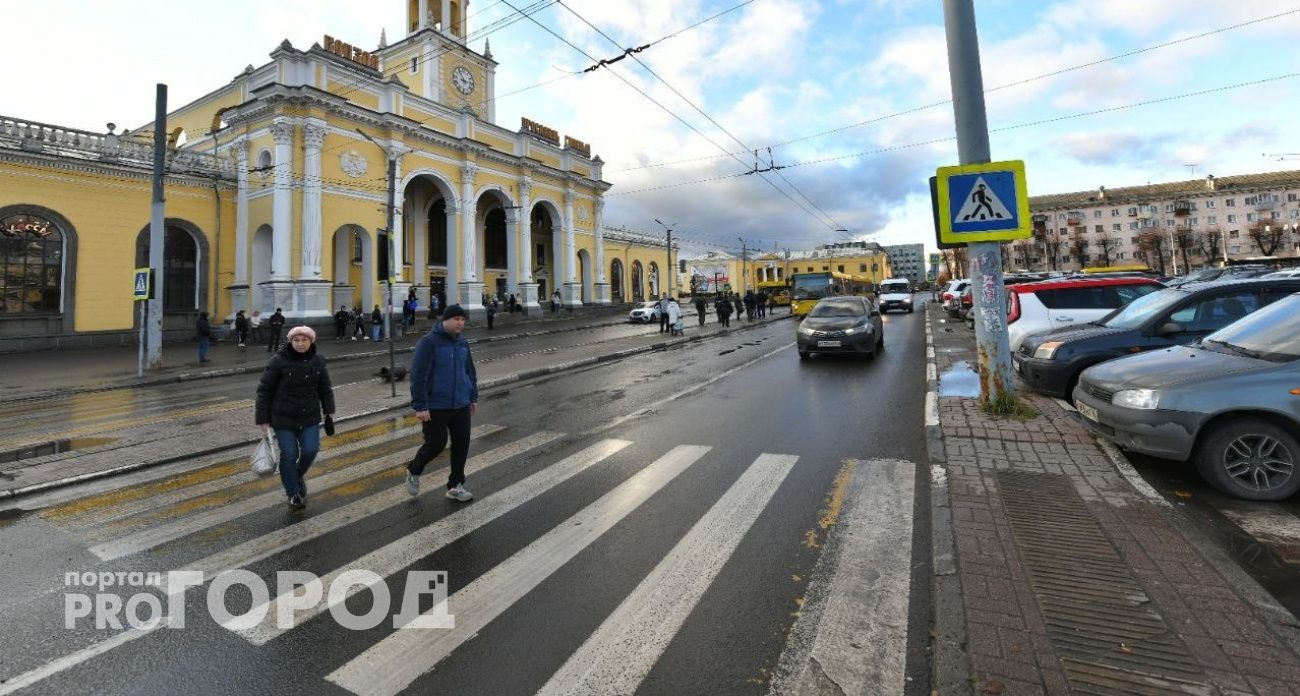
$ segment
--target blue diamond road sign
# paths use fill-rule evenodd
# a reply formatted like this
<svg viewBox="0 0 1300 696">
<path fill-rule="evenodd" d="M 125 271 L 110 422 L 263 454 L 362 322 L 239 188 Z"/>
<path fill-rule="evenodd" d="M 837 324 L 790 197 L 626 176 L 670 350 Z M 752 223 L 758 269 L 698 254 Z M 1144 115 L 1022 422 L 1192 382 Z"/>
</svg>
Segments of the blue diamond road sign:
<svg viewBox="0 0 1300 696">
<path fill-rule="evenodd" d="M 982 164 L 938 168 L 937 173 L 937 200 L 940 240 L 949 243 L 1000 241 L 1029 237 L 1033 231 L 1029 213 L 1023 161 L 1006 161 Z"/>
</svg>

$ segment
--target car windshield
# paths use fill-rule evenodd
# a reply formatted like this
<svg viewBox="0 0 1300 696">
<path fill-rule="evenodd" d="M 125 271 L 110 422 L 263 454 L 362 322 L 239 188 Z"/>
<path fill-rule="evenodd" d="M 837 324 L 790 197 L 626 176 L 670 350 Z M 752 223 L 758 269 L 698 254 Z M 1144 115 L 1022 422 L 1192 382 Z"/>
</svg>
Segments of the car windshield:
<svg viewBox="0 0 1300 696">
<path fill-rule="evenodd" d="M 908 293 L 909 287 L 906 283 L 895 283 L 891 284 L 887 283 L 881 285 L 881 293 Z"/>
<path fill-rule="evenodd" d="M 809 313 L 809 317 L 849 317 L 860 316 L 866 312 L 862 302 L 858 301 L 821 301 Z"/>
<path fill-rule="evenodd" d="M 1209 347 L 1217 350 L 1221 348 L 1266 360 L 1282 362 L 1300 359 L 1300 329 L 1293 317 L 1300 316 L 1300 294 L 1293 294 L 1256 311 L 1206 337 L 1203 342 Z"/>
<path fill-rule="evenodd" d="M 1187 297 L 1187 293 L 1177 288 L 1167 288 L 1140 297 L 1123 307 L 1118 309 L 1096 323 L 1109 328 L 1130 329 L 1137 328 Z"/>
<path fill-rule="evenodd" d="M 1179 279 L 1180 282 L 1195 282 L 1205 280 L 1213 280 L 1223 273 L 1222 268 L 1208 268 L 1195 271 Z"/>
</svg>

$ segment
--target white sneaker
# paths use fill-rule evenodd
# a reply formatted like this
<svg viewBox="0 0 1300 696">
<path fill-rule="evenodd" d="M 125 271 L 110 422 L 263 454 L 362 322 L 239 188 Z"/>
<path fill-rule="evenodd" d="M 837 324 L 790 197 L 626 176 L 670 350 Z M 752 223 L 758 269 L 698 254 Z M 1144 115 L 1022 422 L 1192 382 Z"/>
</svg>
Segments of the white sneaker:
<svg viewBox="0 0 1300 696">
<path fill-rule="evenodd" d="M 413 497 L 418 496 L 420 487 L 419 482 L 419 478 L 408 471 L 407 470 L 405 483 L 408 495 Z"/>
<path fill-rule="evenodd" d="M 446 490 L 446 497 L 461 502 L 467 502 L 473 499 L 473 495 L 461 485 Z"/>
</svg>

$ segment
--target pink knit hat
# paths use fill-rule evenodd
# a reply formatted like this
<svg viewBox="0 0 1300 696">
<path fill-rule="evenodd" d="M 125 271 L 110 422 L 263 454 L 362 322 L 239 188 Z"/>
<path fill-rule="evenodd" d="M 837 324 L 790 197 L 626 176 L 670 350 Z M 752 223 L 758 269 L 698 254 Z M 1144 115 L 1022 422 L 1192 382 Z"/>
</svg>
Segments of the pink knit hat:
<svg viewBox="0 0 1300 696">
<path fill-rule="evenodd" d="M 310 326 L 298 326 L 291 329 L 288 333 L 287 340 L 292 340 L 297 335 L 305 335 L 310 339 L 313 344 L 316 340 L 316 333 Z"/>
</svg>

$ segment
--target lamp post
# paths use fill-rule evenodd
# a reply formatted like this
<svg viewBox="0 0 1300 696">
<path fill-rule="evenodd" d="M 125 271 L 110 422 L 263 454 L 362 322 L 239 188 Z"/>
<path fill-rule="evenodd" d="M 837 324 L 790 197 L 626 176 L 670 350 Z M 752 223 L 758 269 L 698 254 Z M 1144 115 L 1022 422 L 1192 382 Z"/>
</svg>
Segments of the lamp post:
<svg viewBox="0 0 1300 696">
<path fill-rule="evenodd" d="M 364 138 L 378 147 L 383 151 L 388 163 L 387 174 L 386 230 L 388 234 L 389 246 L 386 252 L 389 260 L 386 278 L 388 301 L 388 310 L 385 315 L 384 329 L 388 339 L 390 365 L 389 370 L 390 391 L 392 397 L 396 398 L 395 349 L 393 341 L 392 328 L 393 288 L 393 264 L 401 261 L 393 258 L 391 239 L 395 233 L 393 229 L 394 219 L 396 171 L 397 156 L 359 128 L 355 130 Z"/>
<path fill-rule="evenodd" d="M 672 262 L 672 232 L 677 223 L 675 221 L 672 225 L 668 225 L 657 219 L 654 221 L 664 227 L 666 231 L 666 252 L 667 256 L 666 283 L 667 292 L 671 297 L 672 291 L 672 276 L 674 272 Z"/>
<path fill-rule="evenodd" d="M 742 253 L 741 257 L 742 265 L 741 282 L 738 293 L 743 293 L 748 282 L 746 260 L 747 262 L 747 244 L 743 238 L 738 237 L 738 240 L 742 242 Z"/>
</svg>

